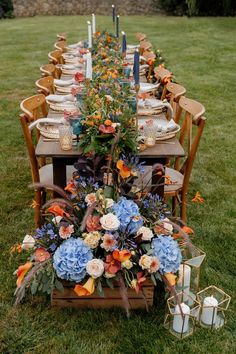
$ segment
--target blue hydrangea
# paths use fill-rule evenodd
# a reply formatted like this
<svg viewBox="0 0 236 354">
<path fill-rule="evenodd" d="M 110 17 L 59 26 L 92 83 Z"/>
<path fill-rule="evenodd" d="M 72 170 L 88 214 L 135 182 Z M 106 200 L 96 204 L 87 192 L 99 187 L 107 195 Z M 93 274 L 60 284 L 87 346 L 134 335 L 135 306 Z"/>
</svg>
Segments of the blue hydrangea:
<svg viewBox="0 0 236 354">
<path fill-rule="evenodd" d="M 140 214 L 139 209 L 136 203 L 135 203 L 131 200 L 126 199 L 125 197 L 121 197 L 118 202 L 113 205 L 112 208 L 113 211 L 118 218 L 120 222 L 120 226 L 119 230 L 122 232 L 127 232 L 130 234 L 135 234 L 138 230 L 143 224 L 143 220 Z"/>
<path fill-rule="evenodd" d="M 78 283 L 83 280 L 86 274 L 86 266 L 87 262 L 91 260 L 93 256 L 91 249 L 87 246 L 84 243 L 81 239 L 76 239 L 71 237 L 62 243 L 58 248 L 54 254 L 53 259 L 53 266 L 59 278 L 71 281 Z"/>
<path fill-rule="evenodd" d="M 162 235 L 157 238 L 153 238 L 151 246 L 153 250 L 153 255 L 157 257 L 159 259 L 160 263 L 160 269 L 159 269 L 161 274 L 172 272 L 174 273 L 178 271 L 182 258 L 180 249 L 177 242 L 170 236 L 162 236 Z"/>
</svg>

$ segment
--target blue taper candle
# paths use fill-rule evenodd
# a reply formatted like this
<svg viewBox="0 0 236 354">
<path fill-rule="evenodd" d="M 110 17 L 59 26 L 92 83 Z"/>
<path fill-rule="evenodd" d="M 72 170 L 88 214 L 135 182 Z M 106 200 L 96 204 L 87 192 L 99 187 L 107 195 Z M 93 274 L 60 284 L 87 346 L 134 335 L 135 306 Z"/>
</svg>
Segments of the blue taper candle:
<svg viewBox="0 0 236 354">
<path fill-rule="evenodd" d="M 113 3 L 112 8 L 112 18 L 114 24 L 115 22 L 115 6 Z"/>
<path fill-rule="evenodd" d="M 126 53 L 127 47 L 126 36 L 125 32 L 122 31 L 122 52 L 123 54 Z"/>
<path fill-rule="evenodd" d="M 134 81 L 135 85 L 139 85 L 139 63 L 140 57 L 139 50 L 135 50 L 134 57 L 134 62 L 133 71 Z"/>
<path fill-rule="evenodd" d="M 117 15 L 116 18 L 116 37 L 119 38 L 119 15 Z"/>
</svg>

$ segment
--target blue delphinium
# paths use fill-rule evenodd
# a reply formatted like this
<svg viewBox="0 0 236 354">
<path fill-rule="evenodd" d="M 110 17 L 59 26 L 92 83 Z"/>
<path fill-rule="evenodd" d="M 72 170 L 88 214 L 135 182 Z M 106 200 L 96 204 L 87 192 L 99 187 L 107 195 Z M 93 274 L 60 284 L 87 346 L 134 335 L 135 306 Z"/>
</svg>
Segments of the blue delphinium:
<svg viewBox="0 0 236 354">
<path fill-rule="evenodd" d="M 44 247 L 45 249 L 51 253 L 53 253 L 60 244 L 62 240 L 59 235 L 57 227 L 54 224 L 50 223 L 46 223 L 48 224 L 44 224 L 41 228 L 37 228 L 34 237 L 37 241 L 38 239 L 40 241 L 35 243 L 37 244 Z"/>
<path fill-rule="evenodd" d="M 76 239 L 71 237 L 62 243 L 58 248 L 54 254 L 53 259 L 53 266 L 59 278 L 71 281 L 78 283 L 83 280 L 86 274 L 86 266 L 87 262 L 93 258 L 92 250 L 87 246 L 84 243 L 80 238 Z"/>
<path fill-rule="evenodd" d="M 182 258 L 180 249 L 177 242 L 170 236 L 162 236 L 162 235 L 157 238 L 153 238 L 151 246 L 153 250 L 153 255 L 157 257 L 159 259 L 160 263 L 160 269 L 159 269 L 161 274 L 172 272 L 174 273 L 178 271 Z"/>
<path fill-rule="evenodd" d="M 139 209 L 136 203 L 135 203 L 131 200 L 126 199 L 125 197 L 121 197 L 118 201 L 118 202 L 113 205 L 112 208 L 113 211 L 118 218 L 120 222 L 120 225 L 119 230 L 122 232 L 126 232 L 130 234 L 135 234 L 138 230 L 143 224 L 143 220 L 140 214 Z"/>
</svg>

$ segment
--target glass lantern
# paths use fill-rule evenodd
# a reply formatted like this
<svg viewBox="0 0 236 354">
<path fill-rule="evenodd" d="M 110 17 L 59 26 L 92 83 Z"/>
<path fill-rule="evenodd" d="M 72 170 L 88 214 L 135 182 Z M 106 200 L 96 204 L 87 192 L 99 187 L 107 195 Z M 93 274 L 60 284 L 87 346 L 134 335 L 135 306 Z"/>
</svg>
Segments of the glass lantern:
<svg viewBox="0 0 236 354">
<path fill-rule="evenodd" d="M 201 305 L 201 309 L 199 317 L 199 322 L 202 327 L 210 329 L 217 329 L 221 327 L 225 324 L 225 312 L 228 308 L 229 304 L 232 298 L 222 290 L 212 285 L 202 290 L 197 293 L 197 300 Z"/>
<path fill-rule="evenodd" d="M 177 282 L 176 287 L 177 292 L 180 291 L 184 291 L 189 296 L 189 301 L 193 301 L 190 299 L 196 299 L 196 294 L 199 290 L 200 274 L 200 270 L 203 262 L 206 256 L 205 252 L 193 245 L 191 245 L 191 248 L 185 247 L 182 251 L 182 256 L 183 260 L 180 266 L 179 271 L 179 278 Z"/>
<path fill-rule="evenodd" d="M 179 339 L 183 339 L 193 334 L 196 328 L 197 319 L 199 318 L 200 308 L 200 303 L 195 299 L 191 299 L 191 297 L 183 291 L 171 297 L 167 300 L 166 313 L 165 317 L 164 326 L 170 333 Z"/>
</svg>

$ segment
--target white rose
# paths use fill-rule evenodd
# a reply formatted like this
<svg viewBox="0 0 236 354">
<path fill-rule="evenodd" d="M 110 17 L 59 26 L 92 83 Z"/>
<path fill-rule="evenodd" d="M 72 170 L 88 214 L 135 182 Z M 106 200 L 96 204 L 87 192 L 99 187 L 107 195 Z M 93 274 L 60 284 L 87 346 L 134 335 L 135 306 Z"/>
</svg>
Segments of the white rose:
<svg viewBox="0 0 236 354">
<path fill-rule="evenodd" d="M 139 261 L 139 266 L 140 264 L 141 268 L 146 270 L 150 273 L 156 273 L 160 266 L 160 263 L 157 257 L 150 256 L 146 255 L 141 256 L 141 257 Z"/>
<path fill-rule="evenodd" d="M 114 200 L 110 198 L 106 198 L 105 202 L 106 200 L 106 208 L 111 208 L 109 207 L 113 206 L 114 202 Z"/>
<path fill-rule="evenodd" d="M 92 249 L 94 249 L 98 246 L 100 238 L 101 238 L 101 236 L 99 232 L 90 232 L 92 233 L 88 233 L 84 240 L 84 243 L 89 247 Z M 85 235 L 87 234 L 83 234 L 83 238 Z"/>
<path fill-rule="evenodd" d="M 142 255 L 139 261 L 139 265 L 140 265 L 142 269 L 149 269 L 151 265 L 152 261 L 152 257 L 147 255 Z"/>
<path fill-rule="evenodd" d="M 116 215 L 112 214 L 113 213 L 108 213 L 100 218 L 100 223 L 103 229 L 110 231 L 114 231 L 118 229 L 120 225 L 120 222 Z"/>
<path fill-rule="evenodd" d="M 89 261 L 88 262 L 86 266 L 86 270 L 89 275 L 95 279 L 99 277 L 103 274 L 104 270 L 104 265 L 102 260 L 98 259 L 93 259 Z"/>
<path fill-rule="evenodd" d="M 24 250 L 28 250 L 34 248 L 35 244 L 35 239 L 30 235 L 25 235 L 25 236 L 22 243 L 22 249 Z"/>
<path fill-rule="evenodd" d="M 170 234 L 172 234 L 173 230 L 173 226 L 169 223 L 169 219 L 168 218 L 164 218 L 166 219 L 163 219 L 163 226 L 166 231 Z"/>
<path fill-rule="evenodd" d="M 127 260 L 121 263 L 121 264 L 123 268 L 130 269 L 133 267 L 133 263 L 129 260 Z"/>
<path fill-rule="evenodd" d="M 144 241 L 150 241 L 154 235 L 153 234 L 152 230 L 144 226 L 142 226 L 137 232 L 137 236 L 141 235 L 142 233 L 141 239 Z"/>
<path fill-rule="evenodd" d="M 58 225 L 60 222 L 62 218 L 61 216 L 57 216 L 53 218 L 52 221 L 55 225 Z"/>
</svg>

